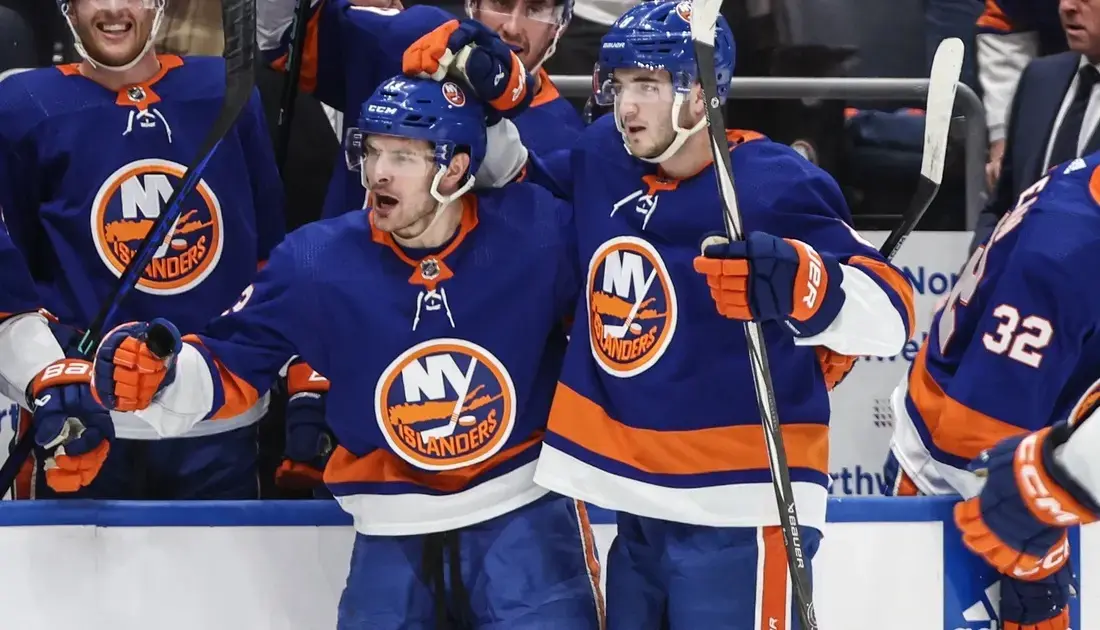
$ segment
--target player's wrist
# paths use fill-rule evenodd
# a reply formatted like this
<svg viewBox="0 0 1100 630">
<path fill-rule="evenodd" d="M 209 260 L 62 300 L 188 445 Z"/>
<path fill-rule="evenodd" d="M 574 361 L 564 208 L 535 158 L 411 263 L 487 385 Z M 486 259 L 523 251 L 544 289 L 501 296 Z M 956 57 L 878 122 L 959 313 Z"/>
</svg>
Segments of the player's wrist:
<svg viewBox="0 0 1100 630">
<path fill-rule="evenodd" d="M 1060 423 L 1049 429 L 1041 445 L 1041 455 L 1043 467 L 1051 481 L 1078 503 L 1075 507 L 1082 524 L 1091 522 L 1100 516 L 1100 471 L 1095 454 L 1096 439 L 1100 438 L 1100 422 L 1083 422 L 1075 425 Z"/>
</svg>

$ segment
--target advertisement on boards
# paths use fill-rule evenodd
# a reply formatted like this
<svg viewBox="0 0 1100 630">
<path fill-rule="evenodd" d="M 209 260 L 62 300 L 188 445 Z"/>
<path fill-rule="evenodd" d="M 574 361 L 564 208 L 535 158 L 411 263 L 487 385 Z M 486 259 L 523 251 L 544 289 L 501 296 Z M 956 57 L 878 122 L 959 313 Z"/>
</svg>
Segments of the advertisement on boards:
<svg viewBox="0 0 1100 630">
<path fill-rule="evenodd" d="M 969 232 L 915 232 L 904 242 L 894 262 L 914 287 L 916 325 L 913 336 L 899 355 L 888 358 L 865 358 L 858 361 L 850 374 L 831 394 L 832 409 L 830 447 L 830 467 L 833 484 L 830 491 L 833 496 L 872 496 L 885 494 L 887 489 L 883 473 L 883 467 L 893 429 L 893 415 L 890 404 L 891 393 L 906 373 L 922 342 L 927 336 L 935 306 L 953 289 L 959 271 L 965 263 L 971 236 Z M 884 241 L 889 232 L 861 232 L 862 236 L 877 247 Z"/>
</svg>

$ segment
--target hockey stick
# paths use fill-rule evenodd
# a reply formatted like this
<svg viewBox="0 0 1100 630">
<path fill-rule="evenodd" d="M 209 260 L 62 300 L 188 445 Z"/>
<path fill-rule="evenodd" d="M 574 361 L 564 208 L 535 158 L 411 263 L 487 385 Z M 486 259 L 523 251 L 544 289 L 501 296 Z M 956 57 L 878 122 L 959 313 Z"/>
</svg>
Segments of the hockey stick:
<svg viewBox="0 0 1100 630">
<path fill-rule="evenodd" d="M 222 0 L 222 15 L 225 46 L 223 55 L 225 60 L 225 98 L 217 117 L 202 144 L 199 153 L 184 174 L 180 183 L 169 198 L 164 209 L 142 241 L 135 255 L 121 275 L 111 295 L 101 308 L 97 316 L 75 347 L 80 356 L 88 359 L 98 345 L 106 323 L 112 319 L 125 297 L 135 286 L 155 253 L 170 233 L 181 213 L 184 201 L 196 187 L 208 162 L 249 101 L 253 89 L 256 52 L 256 15 L 255 0 Z M 6 490 L 11 487 L 20 469 L 34 447 L 34 427 L 28 427 L 0 469 L 0 489 Z"/>
<path fill-rule="evenodd" d="M 783 533 L 791 582 L 802 630 L 817 630 L 817 625 L 806 555 L 802 547 L 797 513 L 779 420 L 762 327 L 758 322 L 745 322 L 746 341 L 781 527 Z M 722 103 L 718 95 L 715 62 L 715 31 L 722 0 L 694 0 L 691 9 L 691 29 L 699 81 L 704 95 L 713 164 L 720 194 L 725 210 L 723 214 L 727 235 L 730 240 L 743 240 L 744 234 L 736 196 Z"/>
<path fill-rule="evenodd" d="M 296 0 L 295 13 L 291 27 L 290 46 L 287 54 L 286 77 L 284 81 L 277 124 L 277 134 L 275 150 L 276 161 L 280 174 L 284 173 L 285 166 L 288 155 L 292 121 L 294 116 L 299 89 L 299 84 L 304 56 L 304 49 L 311 2 L 307 0 Z"/>
<path fill-rule="evenodd" d="M 880 249 L 880 253 L 889 260 L 895 256 L 906 238 L 910 235 L 936 196 L 941 185 L 948 140 L 948 135 L 957 88 L 963 62 L 964 48 L 963 42 L 958 37 L 942 40 L 936 51 L 930 72 L 925 111 L 925 128 L 920 179 L 910 206 L 902 216 L 901 223 L 893 229 Z"/>
</svg>

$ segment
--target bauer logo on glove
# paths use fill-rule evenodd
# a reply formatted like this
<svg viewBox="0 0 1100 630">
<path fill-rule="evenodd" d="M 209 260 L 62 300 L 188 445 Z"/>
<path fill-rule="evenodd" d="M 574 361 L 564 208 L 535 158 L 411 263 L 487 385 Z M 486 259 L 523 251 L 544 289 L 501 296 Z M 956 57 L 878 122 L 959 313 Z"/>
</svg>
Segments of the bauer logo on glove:
<svg viewBox="0 0 1100 630">
<path fill-rule="evenodd" d="M 800 337 L 817 335 L 828 327 L 839 312 L 844 300 L 844 293 L 841 287 L 842 272 L 839 263 L 830 256 L 823 256 L 807 244 L 791 239 L 784 239 L 761 232 L 753 232 L 743 241 L 731 241 L 721 236 L 712 236 L 703 241 L 702 254 L 694 260 L 694 270 L 704 275 L 719 313 L 731 319 L 760 322 L 783 321 Z"/>
</svg>

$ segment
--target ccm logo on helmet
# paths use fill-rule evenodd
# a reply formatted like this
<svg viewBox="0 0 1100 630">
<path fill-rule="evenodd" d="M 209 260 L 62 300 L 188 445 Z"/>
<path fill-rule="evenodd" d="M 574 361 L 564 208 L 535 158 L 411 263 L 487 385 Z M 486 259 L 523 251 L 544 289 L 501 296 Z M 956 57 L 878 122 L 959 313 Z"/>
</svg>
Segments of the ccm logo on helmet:
<svg viewBox="0 0 1100 630">
<path fill-rule="evenodd" d="M 368 112 L 390 115 L 391 114 L 396 114 L 398 110 L 396 107 L 392 107 L 376 105 L 368 105 Z"/>
</svg>

